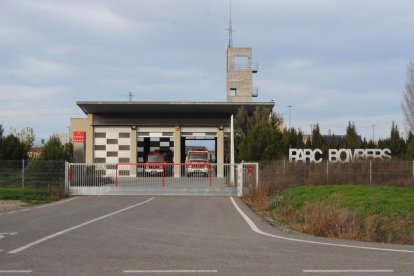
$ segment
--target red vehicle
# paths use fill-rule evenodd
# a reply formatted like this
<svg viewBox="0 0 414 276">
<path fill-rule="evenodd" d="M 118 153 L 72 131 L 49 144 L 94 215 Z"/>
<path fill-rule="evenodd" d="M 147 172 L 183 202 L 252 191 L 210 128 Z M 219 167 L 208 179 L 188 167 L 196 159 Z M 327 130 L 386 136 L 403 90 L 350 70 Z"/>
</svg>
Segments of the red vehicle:
<svg viewBox="0 0 414 276">
<path fill-rule="evenodd" d="M 147 174 L 162 174 L 166 167 L 166 163 L 169 161 L 167 157 L 167 154 L 162 152 L 151 152 L 153 153 L 149 153 L 147 157 L 147 161 L 144 166 L 144 172 Z"/>
<path fill-rule="evenodd" d="M 195 174 L 201 174 L 207 176 L 209 173 L 209 155 L 208 151 L 188 151 L 186 161 L 185 167 L 186 169 L 186 174 L 187 176 Z"/>
</svg>

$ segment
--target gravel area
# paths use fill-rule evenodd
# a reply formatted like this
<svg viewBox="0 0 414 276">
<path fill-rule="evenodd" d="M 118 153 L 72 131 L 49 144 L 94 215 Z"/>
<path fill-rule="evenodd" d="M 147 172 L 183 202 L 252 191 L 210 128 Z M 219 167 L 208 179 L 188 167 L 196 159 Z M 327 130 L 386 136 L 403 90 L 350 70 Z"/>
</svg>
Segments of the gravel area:
<svg viewBox="0 0 414 276">
<path fill-rule="evenodd" d="M 5 212 L 13 211 L 18 210 L 24 208 L 30 204 L 17 200 L 0 200 L 0 213 Z"/>
</svg>

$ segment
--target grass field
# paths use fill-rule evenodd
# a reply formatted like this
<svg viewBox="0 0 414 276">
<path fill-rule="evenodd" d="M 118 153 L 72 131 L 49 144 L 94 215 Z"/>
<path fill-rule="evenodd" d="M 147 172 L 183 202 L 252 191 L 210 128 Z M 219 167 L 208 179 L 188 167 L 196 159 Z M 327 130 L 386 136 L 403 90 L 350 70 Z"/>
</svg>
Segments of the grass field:
<svg viewBox="0 0 414 276">
<path fill-rule="evenodd" d="M 20 200 L 27 203 L 34 204 L 41 204 L 50 202 L 52 200 L 47 192 L 44 192 L 37 189 L 22 189 L 19 187 L 17 188 L 0 188 L 0 200 Z"/>
<path fill-rule="evenodd" d="M 261 185 L 258 191 L 244 197 L 245 202 L 256 210 L 262 213 L 268 213 L 273 219 L 295 231 L 320 236 L 357 240 L 407 244 L 414 244 L 414 189 L 404 187 L 357 185 L 307 185 L 286 189 L 282 192 L 277 194 L 269 194 L 267 185 Z"/>
<path fill-rule="evenodd" d="M 343 207 L 354 212 L 362 213 L 366 216 L 372 215 L 391 216 L 405 216 L 414 213 L 414 189 L 410 188 L 383 186 L 340 185 L 331 185 L 327 186 L 302 186 L 286 190 L 282 195 L 285 201 L 290 202 L 295 210 L 303 211 L 305 203 L 323 202 L 337 205 L 339 207 Z M 272 205 L 272 196 L 269 200 L 270 207 Z M 276 201 L 278 200 L 276 196 Z"/>
</svg>

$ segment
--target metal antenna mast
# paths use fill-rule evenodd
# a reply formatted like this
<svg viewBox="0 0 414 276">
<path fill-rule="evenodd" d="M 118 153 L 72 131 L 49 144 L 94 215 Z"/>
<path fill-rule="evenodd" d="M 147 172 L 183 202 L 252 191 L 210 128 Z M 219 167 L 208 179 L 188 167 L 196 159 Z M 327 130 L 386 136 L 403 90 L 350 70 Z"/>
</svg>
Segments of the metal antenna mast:
<svg viewBox="0 0 414 276">
<path fill-rule="evenodd" d="M 230 3 L 230 11 L 229 28 L 227 29 L 225 29 L 229 31 L 229 42 L 228 47 L 231 48 L 232 48 L 233 44 L 232 39 L 232 33 L 237 30 L 233 30 L 232 25 L 232 5 L 231 0 L 229 1 Z"/>
<path fill-rule="evenodd" d="M 132 102 L 133 95 L 131 91 L 129 91 L 129 102 Z"/>
</svg>

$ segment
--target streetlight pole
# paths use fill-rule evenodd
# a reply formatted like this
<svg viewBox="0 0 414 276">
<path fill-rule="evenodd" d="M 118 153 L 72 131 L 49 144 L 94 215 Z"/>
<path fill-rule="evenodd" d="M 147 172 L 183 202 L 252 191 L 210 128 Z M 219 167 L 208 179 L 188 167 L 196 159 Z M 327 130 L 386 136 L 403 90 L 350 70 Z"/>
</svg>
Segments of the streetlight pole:
<svg viewBox="0 0 414 276">
<path fill-rule="evenodd" d="M 376 124 L 374 124 L 372 125 L 373 131 L 373 139 L 372 140 L 375 145 L 375 128 Z"/>
<path fill-rule="evenodd" d="M 291 105 L 286 106 L 289 108 L 289 130 L 291 127 L 291 108 L 294 106 Z"/>
</svg>

